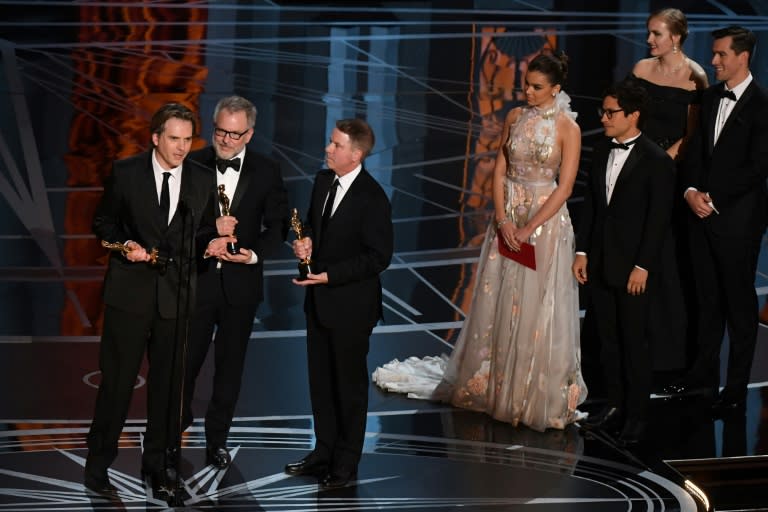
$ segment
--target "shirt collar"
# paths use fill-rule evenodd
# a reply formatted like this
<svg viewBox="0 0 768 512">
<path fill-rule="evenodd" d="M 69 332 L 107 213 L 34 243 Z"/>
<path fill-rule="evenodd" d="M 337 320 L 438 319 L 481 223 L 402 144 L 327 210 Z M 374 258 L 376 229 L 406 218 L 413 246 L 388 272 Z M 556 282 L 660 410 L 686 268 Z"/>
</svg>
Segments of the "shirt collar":
<svg viewBox="0 0 768 512">
<path fill-rule="evenodd" d="M 240 158 L 240 169 L 237 170 L 241 172 L 244 162 L 244 157 L 246 150 L 245 145 L 242 150 L 232 158 Z"/>
<path fill-rule="evenodd" d="M 338 177 L 339 185 L 342 189 L 347 190 L 351 185 L 356 178 L 360 173 L 362 169 L 362 163 L 353 170 L 343 176 Z"/>
<path fill-rule="evenodd" d="M 752 81 L 753 79 L 751 72 L 750 72 L 745 80 L 744 80 L 733 88 L 729 90 L 726 85 L 723 83 L 724 90 L 728 90 L 732 91 L 736 97 L 737 101 L 742 96 L 746 89 Z"/>
<path fill-rule="evenodd" d="M 611 141 L 618 144 L 624 144 L 629 145 L 631 146 L 642 134 L 643 133 L 639 133 L 634 137 L 630 138 L 622 142 L 619 142 L 616 138 L 612 138 Z"/>
</svg>

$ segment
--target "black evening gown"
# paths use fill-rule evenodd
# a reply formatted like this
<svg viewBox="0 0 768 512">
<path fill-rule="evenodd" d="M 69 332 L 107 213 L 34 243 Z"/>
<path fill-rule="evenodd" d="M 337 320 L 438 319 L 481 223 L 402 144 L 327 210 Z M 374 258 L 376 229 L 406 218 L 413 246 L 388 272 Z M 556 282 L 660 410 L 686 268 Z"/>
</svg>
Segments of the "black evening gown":
<svg viewBox="0 0 768 512">
<path fill-rule="evenodd" d="M 660 285 L 652 298 L 649 325 L 650 343 L 655 371 L 671 371 L 685 369 L 689 342 L 693 333 L 688 331 L 695 325 L 695 296 L 687 240 L 687 218 L 691 213 L 682 196 L 681 186 L 676 186 L 675 191 L 672 223 L 663 248 Z M 636 78 L 646 89 L 651 99 L 642 131 L 665 150 L 686 134 L 689 105 L 697 101 L 697 92 L 674 87 L 658 85 L 643 79 Z"/>
</svg>

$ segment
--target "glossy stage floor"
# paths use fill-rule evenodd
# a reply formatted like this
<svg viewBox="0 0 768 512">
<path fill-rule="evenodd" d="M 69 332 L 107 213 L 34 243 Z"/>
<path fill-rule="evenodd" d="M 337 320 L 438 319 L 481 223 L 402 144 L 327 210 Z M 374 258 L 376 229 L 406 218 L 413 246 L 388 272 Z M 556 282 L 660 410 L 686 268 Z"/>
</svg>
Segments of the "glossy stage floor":
<svg viewBox="0 0 768 512">
<path fill-rule="evenodd" d="M 111 160 L 146 148 L 146 117 L 163 101 L 185 101 L 202 113 L 201 145 L 209 139 L 211 107 L 220 96 L 235 92 L 254 99 L 260 112 L 252 146 L 280 159 L 292 206 L 303 211 L 332 121 L 343 116 L 364 115 L 376 129 L 378 146 L 366 163 L 392 200 L 396 240 L 394 260 L 383 276 L 385 319 L 374 331 L 369 358 L 370 370 L 395 358 L 449 353 L 468 310 L 479 244 L 490 216 L 489 175 L 505 109 L 521 102 L 518 92 L 524 61 L 541 48 L 562 47 L 572 56 L 571 93 L 583 134 L 582 169 L 587 168 L 592 144 L 601 134 L 595 113 L 602 85 L 627 73 L 634 61 L 646 55 L 644 17 L 656 2 L 582 2 L 590 11 L 576 11 L 568 1 L 304 2 L 268 0 L 260 2 L 35 2 L 0 1 L 0 171 L 0 511 L 159 510 L 167 507 L 148 492 L 139 476 L 146 395 L 143 367 L 111 477 L 120 499 L 109 501 L 86 495 L 82 483 L 86 436 L 96 394 L 104 253 L 90 231 L 92 210 Z M 266 265 L 266 297 L 255 322 L 236 419 L 229 442 L 234 464 L 223 472 L 204 465 L 204 437 L 199 419 L 183 436 L 182 469 L 188 510 L 375 510 L 698 511 L 707 509 L 688 481 L 703 489 L 711 510 L 759 510 L 768 504 L 768 329 L 761 327 L 745 413 L 715 420 L 704 401 L 654 398 L 648 440 L 627 451 L 606 434 L 586 435 L 578 425 L 542 433 L 498 422 L 484 415 L 371 389 L 366 444 L 357 482 L 344 489 L 323 492 L 313 478 L 285 476 L 283 465 L 304 455 L 314 444 L 307 384 L 302 291 L 289 282 L 297 267 L 287 244 Z M 692 31 L 685 50 L 702 64 L 709 62 L 708 30 L 738 20 L 765 35 L 759 2 L 668 2 L 687 11 Z M 210 392 L 211 360 L 204 366 L 194 407 L 200 414 Z M 762 301 L 768 290 L 768 253 L 763 251 L 755 284 Z M 568 205 L 577 219 L 583 174 Z M 673 365 L 657 372 L 657 385 L 673 377 Z M 665 349 L 680 356 L 683 340 L 670 340 Z M 601 406 L 595 385 L 585 412 Z M 596 364 L 585 349 L 585 367 Z"/>
</svg>

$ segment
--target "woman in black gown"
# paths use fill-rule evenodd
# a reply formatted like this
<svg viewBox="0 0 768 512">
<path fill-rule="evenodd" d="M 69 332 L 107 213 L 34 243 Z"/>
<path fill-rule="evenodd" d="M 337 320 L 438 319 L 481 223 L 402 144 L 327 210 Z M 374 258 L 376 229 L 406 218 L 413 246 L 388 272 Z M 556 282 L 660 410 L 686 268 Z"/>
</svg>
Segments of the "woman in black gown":
<svg viewBox="0 0 768 512">
<path fill-rule="evenodd" d="M 632 73 L 648 91 L 651 101 L 643 132 L 656 142 L 679 164 L 685 157 L 686 141 L 697 119 L 699 92 L 708 86 L 707 76 L 701 66 L 683 53 L 682 47 L 688 32 L 685 15 L 679 9 L 665 8 L 653 13 L 647 18 L 649 57 L 635 63 Z M 689 340 L 694 340 L 695 310 L 694 282 L 690 273 L 690 260 L 687 248 L 687 216 L 691 214 L 684 201 L 682 191 L 679 186 L 676 192 L 672 226 L 663 249 L 662 285 L 652 303 L 651 321 L 649 326 L 655 371 L 676 371 L 684 369 L 687 364 Z"/>
</svg>

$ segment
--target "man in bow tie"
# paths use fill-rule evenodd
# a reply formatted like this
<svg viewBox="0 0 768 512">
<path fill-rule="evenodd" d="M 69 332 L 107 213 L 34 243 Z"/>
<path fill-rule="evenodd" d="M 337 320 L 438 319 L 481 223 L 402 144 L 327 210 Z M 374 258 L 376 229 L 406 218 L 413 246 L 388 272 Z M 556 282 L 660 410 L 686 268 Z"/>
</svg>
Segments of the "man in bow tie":
<svg viewBox="0 0 768 512">
<path fill-rule="evenodd" d="M 573 272 L 580 284 L 589 283 L 601 349 L 600 359 L 608 402 L 606 408 L 587 419 L 585 426 L 619 433 L 618 443 L 628 446 L 640 442 L 644 435 L 648 417 L 652 374 L 647 331 L 649 312 L 649 296 L 659 284 L 658 275 L 662 245 L 670 225 L 675 175 L 674 163 L 667 153 L 640 131 L 648 99 L 645 89 L 632 78 L 608 88 L 598 112 L 607 137 L 596 146 L 579 224 Z"/>
<path fill-rule="evenodd" d="M 754 282 L 762 237 L 767 224 L 768 194 L 766 187 L 768 168 L 768 93 L 753 80 L 749 66 L 756 42 L 755 34 L 742 27 L 732 26 L 713 31 L 712 62 L 718 83 L 705 90 L 702 97 L 699 119 L 683 169 L 684 197 L 692 213 L 689 224 L 691 259 L 696 285 L 699 311 L 696 357 L 683 382 L 670 387 L 672 392 L 686 393 L 703 390 L 713 395 L 719 384 L 719 356 L 726 326 L 730 346 L 725 387 L 713 404 L 713 412 L 720 414 L 744 409 L 757 333 L 757 300 Z"/>
<path fill-rule="evenodd" d="M 226 444 L 240 390 L 247 348 L 258 306 L 263 298 L 263 264 L 267 252 L 278 247 L 286 238 L 289 220 L 287 197 L 278 163 L 264 155 L 245 148 L 253 135 L 257 111 L 250 101 L 239 96 L 229 96 L 220 100 L 214 109 L 212 145 L 190 154 L 189 159 L 215 175 L 217 187 L 224 186 L 218 211 L 228 210 L 229 215 L 219 215 L 216 222 L 219 235 L 237 243 L 235 254 L 223 250 L 206 252 L 204 263 L 198 267 L 198 292 L 190 333 L 184 394 L 183 429 L 192 424 L 192 405 L 196 379 L 204 362 L 215 330 L 215 363 L 212 392 L 205 416 L 206 462 L 219 469 L 224 469 L 232 462 Z M 211 189 L 210 194 L 219 197 L 216 189 Z"/>
</svg>

